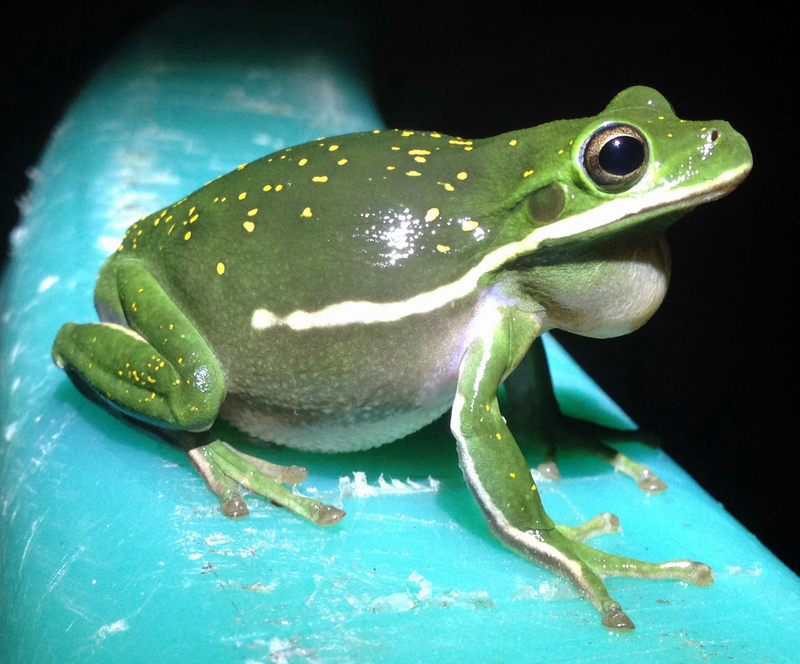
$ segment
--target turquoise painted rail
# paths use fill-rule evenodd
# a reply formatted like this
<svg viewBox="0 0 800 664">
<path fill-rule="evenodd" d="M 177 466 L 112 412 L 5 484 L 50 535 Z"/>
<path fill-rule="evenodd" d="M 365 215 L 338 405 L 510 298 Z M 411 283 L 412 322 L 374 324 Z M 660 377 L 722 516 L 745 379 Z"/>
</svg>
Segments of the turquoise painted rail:
<svg viewBox="0 0 800 664">
<path fill-rule="evenodd" d="M 511 554 L 491 538 L 463 482 L 446 423 L 438 423 L 404 441 L 371 452 L 333 456 L 281 452 L 279 458 L 311 468 L 303 488 L 347 509 L 347 520 L 332 529 L 317 528 L 254 497 L 247 521 L 230 522 L 220 515 L 218 504 L 178 450 L 126 427 L 84 399 L 50 360 L 50 344 L 65 320 L 93 320 L 92 293 L 96 272 L 131 220 L 175 200 L 214 177 L 262 154 L 316 137 L 382 126 L 366 89 L 359 29 L 344 15 L 323 12 L 308 22 L 291 11 L 266 15 L 253 8 L 222 20 L 210 10 L 183 6 L 146 28 L 99 72 L 56 129 L 40 162 L 23 223 L 13 236 L 14 259 L 3 280 L 1 412 L 0 662 L 398 662 L 558 662 L 615 661 L 700 662 L 716 657 L 741 662 L 791 662 L 799 649 L 800 581 L 663 453 L 633 445 L 625 451 L 652 467 L 671 487 L 665 494 L 648 497 L 629 480 L 594 461 L 569 457 L 563 466 L 564 481 L 539 485 L 549 512 L 558 521 L 574 524 L 607 509 L 621 516 L 625 534 L 603 537 L 600 546 L 612 552 L 655 560 L 688 556 L 708 563 L 718 572 L 715 586 L 706 589 L 628 579 L 612 579 L 608 585 L 638 625 L 635 633 L 620 635 L 604 632 L 593 609 L 565 582 Z M 566 410 L 582 410 L 607 423 L 632 424 L 553 341 L 547 342 L 559 394 Z"/>
</svg>

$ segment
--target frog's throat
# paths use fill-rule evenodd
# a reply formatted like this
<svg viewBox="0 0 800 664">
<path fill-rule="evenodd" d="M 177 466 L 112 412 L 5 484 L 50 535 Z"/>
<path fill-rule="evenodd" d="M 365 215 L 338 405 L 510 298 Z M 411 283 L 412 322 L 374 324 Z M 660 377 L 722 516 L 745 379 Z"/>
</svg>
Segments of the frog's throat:
<svg viewBox="0 0 800 664">
<path fill-rule="evenodd" d="M 398 321 L 406 316 L 430 312 L 468 295 L 474 291 L 481 276 L 498 269 L 521 256 L 530 255 L 545 243 L 597 233 L 616 225 L 626 225 L 657 211 L 659 215 L 709 202 L 730 193 L 748 174 L 750 167 L 748 163 L 728 171 L 711 181 L 704 181 L 692 187 L 665 188 L 659 193 L 651 192 L 646 196 L 632 196 L 612 200 L 594 208 L 534 230 L 520 241 L 502 246 L 487 254 L 477 265 L 455 281 L 402 301 L 377 303 L 369 301 L 343 301 L 315 311 L 296 310 L 283 318 L 264 308 L 254 310 L 251 320 L 252 327 L 258 330 L 282 326 L 297 330 Z"/>
</svg>

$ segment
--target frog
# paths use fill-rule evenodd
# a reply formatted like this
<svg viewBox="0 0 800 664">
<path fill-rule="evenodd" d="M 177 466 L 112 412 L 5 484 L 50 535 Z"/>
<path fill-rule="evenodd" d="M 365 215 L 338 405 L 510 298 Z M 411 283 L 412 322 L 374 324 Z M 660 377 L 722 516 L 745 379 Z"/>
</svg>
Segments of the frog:
<svg viewBox="0 0 800 664">
<path fill-rule="evenodd" d="M 644 490 L 655 493 L 667 486 L 648 468 L 614 450 L 607 442 L 622 433 L 560 414 L 541 337 L 552 328 L 599 339 L 630 333 L 651 318 L 666 294 L 671 260 L 664 231 L 692 208 L 731 193 L 748 175 L 753 160 L 746 140 L 725 121 L 698 122 L 679 119 L 666 99 L 654 89 L 638 86 L 623 90 L 597 116 L 555 121 L 474 141 L 433 131 L 383 129 L 316 140 L 281 150 L 244 165 L 132 224 L 118 248 L 101 267 L 94 292 L 99 322 L 63 324 L 53 344 L 53 359 L 83 393 L 113 413 L 181 444 L 230 519 L 248 514 L 241 487 L 322 527 L 340 523 L 346 512 L 295 490 L 308 474 L 307 468 L 276 464 L 243 452 L 216 432 L 221 421 L 250 436 L 285 448 L 330 453 L 370 449 L 405 437 L 449 412 L 462 475 L 493 535 L 514 552 L 568 580 L 599 613 L 604 627 L 624 633 L 635 625 L 603 584 L 606 576 L 672 579 L 702 587 L 713 584 L 711 567 L 689 559 L 652 563 L 610 554 L 586 544 L 591 537 L 619 531 L 619 519 L 606 512 L 578 526 L 556 524 L 545 511 L 533 473 L 499 407 L 498 389 L 515 390 L 516 375 L 525 375 L 531 418 L 549 451 L 562 439 L 582 439 L 591 451 L 633 477 Z M 555 456 L 548 452 L 541 468 L 558 476 Z"/>
</svg>

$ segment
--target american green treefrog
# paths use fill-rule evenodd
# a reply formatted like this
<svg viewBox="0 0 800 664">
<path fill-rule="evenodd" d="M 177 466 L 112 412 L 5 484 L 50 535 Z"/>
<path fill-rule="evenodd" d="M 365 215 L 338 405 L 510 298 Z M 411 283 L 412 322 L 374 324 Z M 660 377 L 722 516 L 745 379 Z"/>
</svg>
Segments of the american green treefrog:
<svg viewBox="0 0 800 664">
<path fill-rule="evenodd" d="M 610 337 L 636 330 L 655 312 L 666 292 L 670 267 L 664 229 L 696 205 L 717 199 L 733 190 L 751 170 L 751 154 L 745 139 L 725 123 L 679 121 L 667 101 L 653 89 L 637 86 L 621 93 L 596 117 L 558 121 L 481 140 L 466 140 L 433 132 L 384 130 L 322 139 L 282 150 L 243 166 L 133 224 L 99 273 L 94 299 L 101 323 L 63 325 L 54 344 L 53 357 L 82 391 L 110 409 L 166 432 L 178 430 L 191 460 L 219 498 L 226 517 L 247 515 L 239 484 L 322 526 L 339 522 L 345 512 L 287 489 L 307 477 L 305 468 L 278 466 L 242 453 L 207 432 L 219 417 L 255 437 L 297 449 L 330 452 L 361 450 L 398 440 L 452 409 L 451 424 L 464 477 L 493 533 L 508 547 L 569 580 L 601 614 L 604 626 L 621 631 L 634 627 L 600 579 L 610 575 L 676 579 L 705 587 L 715 578 L 708 565 L 686 560 L 654 564 L 606 554 L 583 543 L 592 536 L 618 530 L 617 518 L 605 513 L 578 527 L 557 526 L 545 512 L 531 470 L 498 408 L 497 389 L 522 362 L 533 381 L 531 403 L 539 435 L 550 449 L 561 438 L 583 437 L 592 450 L 654 492 L 666 487 L 650 471 L 603 444 L 618 433 L 561 416 L 553 394 L 540 335 L 553 327 L 592 337 Z M 557 476 L 554 458 L 549 453 L 542 469 Z"/>
</svg>

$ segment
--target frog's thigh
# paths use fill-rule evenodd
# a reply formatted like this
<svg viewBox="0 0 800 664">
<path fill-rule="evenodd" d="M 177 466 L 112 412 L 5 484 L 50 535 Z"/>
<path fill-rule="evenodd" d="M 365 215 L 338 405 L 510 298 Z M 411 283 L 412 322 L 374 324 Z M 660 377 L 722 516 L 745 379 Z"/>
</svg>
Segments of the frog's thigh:
<svg viewBox="0 0 800 664">
<path fill-rule="evenodd" d="M 206 430 L 214 422 L 225 394 L 225 381 L 219 364 L 205 341 L 146 268 L 135 262 L 120 262 L 113 270 L 103 271 L 101 288 L 105 298 L 111 293 L 119 299 L 111 308 L 123 311 L 132 329 L 111 323 L 65 324 L 59 332 L 53 350 L 54 361 L 67 371 L 72 379 L 89 386 L 99 398 L 128 414 L 153 424 L 195 431 Z"/>
</svg>

